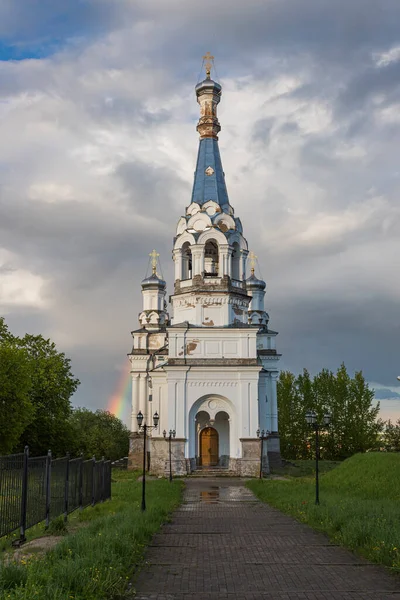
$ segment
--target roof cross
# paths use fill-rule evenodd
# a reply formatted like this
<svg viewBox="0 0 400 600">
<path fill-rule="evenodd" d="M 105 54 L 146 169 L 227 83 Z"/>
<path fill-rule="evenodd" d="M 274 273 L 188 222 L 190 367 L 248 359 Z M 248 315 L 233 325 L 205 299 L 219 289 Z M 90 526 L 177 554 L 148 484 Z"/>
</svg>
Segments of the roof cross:
<svg viewBox="0 0 400 600">
<path fill-rule="evenodd" d="M 157 274 L 157 260 L 160 255 L 153 248 L 153 251 L 148 255 L 151 257 L 152 269 L 152 274 L 155 275 Z"/>
<path fill-rule="evenodd" d="M 210 52 L 207 52 L 206 55 L 203 56 L 203 60 L 206 60 L 205 66 L 206 74 L 206 78 L 209 79 L 210 79 L 211 70 L 212 64 L 213 63 L 209 62 L 214 60 L 214 56 L 211 55 Z"/>
<path fill-rule="evenodd" d="M 251 267 L 251 274 L 254 275 L 256 263 L 257 261 L 257 257 L 253 251 L 250 251 L 249 256 L 249 263 Z"/>
</svg>

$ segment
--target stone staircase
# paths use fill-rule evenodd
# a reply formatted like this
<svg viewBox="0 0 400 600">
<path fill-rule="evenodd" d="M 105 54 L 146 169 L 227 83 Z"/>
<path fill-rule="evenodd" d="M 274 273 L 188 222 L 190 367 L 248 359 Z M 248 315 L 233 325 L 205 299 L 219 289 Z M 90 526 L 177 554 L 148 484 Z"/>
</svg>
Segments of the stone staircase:
<svg viewBox="0 0 400 600">
<path fill-rule="evenodd" d="M 221 467 L 217 466 L 213 467 L 205 467 L 199 466 L 191 473 L 190 477 L 203 478 L 210 477 L 208 478 L 217 477 L 238 477 L 237 472 L 233 471 L 226 467 Z"/>
</svg>

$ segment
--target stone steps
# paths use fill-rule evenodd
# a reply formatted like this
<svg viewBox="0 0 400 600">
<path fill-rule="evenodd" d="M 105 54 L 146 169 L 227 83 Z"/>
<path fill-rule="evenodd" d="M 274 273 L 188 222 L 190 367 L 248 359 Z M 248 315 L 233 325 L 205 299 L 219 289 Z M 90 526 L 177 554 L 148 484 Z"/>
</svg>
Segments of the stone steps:
<svg viewBox="0 0 400 600">
<path fill-rule="evenodd" d="M 209 478 L 216 477 L 236 477 L 237 473 L 226 468 L 202 468 L 200 467 L 191 473 L 190 477 L 211 477 Z"/>
</svg>

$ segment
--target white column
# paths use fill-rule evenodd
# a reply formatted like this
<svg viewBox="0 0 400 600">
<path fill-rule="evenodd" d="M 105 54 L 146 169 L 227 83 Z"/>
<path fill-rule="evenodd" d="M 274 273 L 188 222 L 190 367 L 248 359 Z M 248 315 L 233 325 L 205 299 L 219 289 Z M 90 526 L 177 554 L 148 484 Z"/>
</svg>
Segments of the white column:
<svg viewBox="0 0 400 600">
<path fill-rule="evenodd" d="M 249 405 L 250 409 L 249 413 L 249 437 L 253 438 L 256 437 L 256 432 L 259 426 L 259 413 L 258 390 L 258 373 L 254 373 L 254 379 L 250 382 L 249 391 Z"/>
<path fill-rule="evenodd" d="M 259 377 L 258 389 L 259 409 L 259 426 L 260 430 L 268 430 L 267 421 L 267 403 L 266 374 L 262 372 Z"/>
<path fill-rule="evenodd" d="M 278 417 L 277 394 L 277 379 L 280 373 L 276 371 L 270 373 L 271 381 L 271 432 L 278 432 Z"/>
<path fill-rule="evenodd" d="M 144 416 L 144 423 L 148 424 L 147 421 L 147 403 L 146 399 L 147 385 L 146 376 L 145 372 L 140 374 L 139 387 L 139 409 L 142 413 Z"/>
<path fill-rule="evenodd" d="M 204 252 L 205 244 L 200 244 L 198 245 L 194 245 L 191 247 L 192 255 L 192 276 L 201 275 L 204 271 Z"/>
<path fill-rule="evenodd" d="M 132 374 L 132 401 L 131 424 L 131 432 L 136 433 L 138 430 L 137 415 L 139 411 L 139 374 Z"/>
<path fill-rule="evenodd" d="M 233 249 L 232 247 L 228 247 L 227 259 L 227 275 L 230 277 L 232 277 L 232 257 Z"/>
<path fill-rule="evenodd" d="M 176 396 L 177 390 L 177 380 L 174 378 L 172 378 L 172 374 L 169 373 L 168 376 L 168 421 L 167 432 L 171 429 L 176 431 L 177 427 L 176 426 L 176 418 L 177 400 Z"/>
<path fill-rule="evenodd" d="M 182 250 L 180 249 L 175 249 L 173 252 L 173 258 L 175 266 L 175 280 L 181 280 L 182 278 Z"/>
<path fill-rule="evenodd" d="M 182 373 L 182 379 L 178 383 L 176 390 L 177 397 L 176 398 L 176 436 L 182 438 L 187 437 L 185 429 L 186 400 L 185 379 L 185 373 Z"/>
<path fill-rule="evenodd" d="M 219 247 L 219 276 L 222 277 L 226 275 L 230 275 L 229 252 L 229 245 L 227 244 L 221 244 Z"/>
<path fill-rule="evenodd" d="M 250 437 L 250 421 L 249 398 L 249 381 L 246 379 L 244 379 L 242 374 L 239 375 L 240 379 L 240 411 L 239 418 L 240 428 L 238 438 L 246 438 Z"/>
<path fill-rule="evenodd" d="M 248 253 L 248 251 L 242 249 L 241 252 L 241 269 L 240 278 L 244 280 L 246 279 L 246 264 Z"/>
</svg>

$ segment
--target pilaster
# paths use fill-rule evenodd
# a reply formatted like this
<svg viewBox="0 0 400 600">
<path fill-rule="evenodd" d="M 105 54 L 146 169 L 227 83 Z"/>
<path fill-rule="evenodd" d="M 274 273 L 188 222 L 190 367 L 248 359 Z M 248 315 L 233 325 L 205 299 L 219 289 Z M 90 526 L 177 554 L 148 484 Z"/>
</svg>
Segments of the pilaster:
<svg viewBox="0 0 400 600">
<path fill-rule="evenodd" d="M 139 411 L 139 374 L 135 373 L 132 373 L 132 399 L 131 422 L 131 433 L 137 433 L 138 431 L 137 415 Z"/>
</svg>

